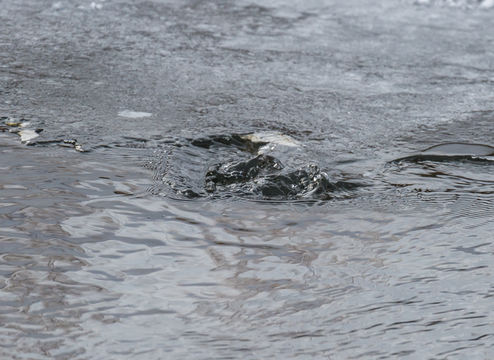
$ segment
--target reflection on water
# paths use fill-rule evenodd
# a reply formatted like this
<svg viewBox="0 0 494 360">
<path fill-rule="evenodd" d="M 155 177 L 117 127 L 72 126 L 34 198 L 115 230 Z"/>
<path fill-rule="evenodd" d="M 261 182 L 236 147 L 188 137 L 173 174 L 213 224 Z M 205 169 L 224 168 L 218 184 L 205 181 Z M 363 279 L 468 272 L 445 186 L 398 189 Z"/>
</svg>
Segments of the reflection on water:
<svg viewBox="0 0 494 360">
<path fill-rule="evenodd" d="M 491 359 L 494 354 L 492 300 L 492 222 L 494 195 L 491 147 L 460 148 L 434 144 L 452 143 L 493 144 L 494 33 L 490 0 L 275 1 L 113 0 L 20 0 L 1 3 L 0 10 L 0 287 L 0 358 L 12 359 L 319 359 Z"/>
<path fill-rule="evenodd" d="M 114 166 L 116 154 L 102 153 L 96 157 L 56 148 L 39 150 L 19 146 L 2 136 L 1 163 L 3 173 L 1 194 L 2 288 L 0 292 L 3 354 L 17 353 L 20 357 L 69 358 L 234 358 L 282 357 L 393 358 L 409 355 L 415 358 L 466 356 L 482 357 L 492 351 L 491 281 L 490 258 L 492 251 L 490 217 L 482 216 L 492 212 L 492 201 L 483 195 L 457 188 L 450 201 L 427 202 L 425 198 L 411 200 L 410 194 L 392 204 L 374 197 L 316 205 L 255 203 L 246 201 L 176 201 L 143 193 L 152 175 L 144 169 Z M 478 213 L 460 212 L 470 203 Z M 415 180 L 410 170 L 406 175 L 392 174 Z M 110 161 L 98 162 L 106 155 Z"/>
</svg>

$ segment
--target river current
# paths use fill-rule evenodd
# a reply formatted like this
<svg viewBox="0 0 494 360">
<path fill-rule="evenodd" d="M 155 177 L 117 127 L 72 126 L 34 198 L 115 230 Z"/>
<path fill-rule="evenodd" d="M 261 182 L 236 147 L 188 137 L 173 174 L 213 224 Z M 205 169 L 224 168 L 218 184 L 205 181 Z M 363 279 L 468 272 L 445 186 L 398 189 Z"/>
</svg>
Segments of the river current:
<svg viewBox="0 0 494 360">
<path fill-rule="evenodd" d="M 493 273 L 494 147 L 494 2 L 488 0 L 276 1 L 77 0 L 0 1 L 0 358 L 11 359 L 486 359 L 494 357 Z"/>
</svg>

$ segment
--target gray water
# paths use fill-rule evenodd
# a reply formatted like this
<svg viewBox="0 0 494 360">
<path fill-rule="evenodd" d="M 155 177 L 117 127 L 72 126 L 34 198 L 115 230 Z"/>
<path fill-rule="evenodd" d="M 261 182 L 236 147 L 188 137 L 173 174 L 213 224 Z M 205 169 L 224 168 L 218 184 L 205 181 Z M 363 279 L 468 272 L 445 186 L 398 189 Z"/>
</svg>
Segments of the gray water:
<svg viewBox="0 0 494 360">
<path fill-rule="evenodd" d="M 77 0 L 22 0 L 0 2 L 0 355 L 6 359 L 424 359 L 488 359 L 494 357 L 493 270 L 494 160 L 485 147 L 461 147 L 462 157 L 409 157 L 435 145 L 449 143 L 493 145 L 494 5 L 490 0 L 277 1 Z M 263 144 L 237 140 L 261 135 L 268 138 Z M 252 159 L 264 159 L 259 168 L 251 167 Z"/>
</svg>

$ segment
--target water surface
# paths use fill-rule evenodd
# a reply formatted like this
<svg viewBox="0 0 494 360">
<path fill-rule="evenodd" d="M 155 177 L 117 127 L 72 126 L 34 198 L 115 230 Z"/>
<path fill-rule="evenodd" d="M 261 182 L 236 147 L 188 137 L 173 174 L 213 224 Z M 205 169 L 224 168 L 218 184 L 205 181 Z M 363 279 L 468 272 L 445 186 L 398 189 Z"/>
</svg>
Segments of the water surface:
<svg viewBox="0 0 494 360">
<path fill-rule="evenodd" d="M 493 145 L 493 93 L 494 65 L 492 11 L 490 1 L 307 1 L 303 2 L 213 1 L 45 1 L 23 0 L 0 6 L 0 244 L 0 354 L 5 358 L 32 359 L 232 359 L 289 358 L 374 359 L 486 359 L 494 355 L 491 270 L 494 181 L 491 154 L 447 154 L 403 160 L 435 145 L 449 143 Z"/>
</svg>

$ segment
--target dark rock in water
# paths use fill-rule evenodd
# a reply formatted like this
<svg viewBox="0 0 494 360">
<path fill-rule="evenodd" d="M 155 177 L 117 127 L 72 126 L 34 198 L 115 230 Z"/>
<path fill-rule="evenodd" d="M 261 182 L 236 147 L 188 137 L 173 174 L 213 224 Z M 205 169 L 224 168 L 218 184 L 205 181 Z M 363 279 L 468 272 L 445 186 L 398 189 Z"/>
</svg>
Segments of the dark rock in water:
<svg viewBox="0 0 494 360">
<path fill-rule="evenodd" d="M 240 150 L 245 151 L 252 153 L 256 153 L 260 147 L 267 144 L 266 142 L 255 142 L 251 141 L 246 137 L 242 135 L 238 134 L 231 134 L 227 135 L 215 135 L 203 138 L 194 139 L 190 141 L 191 145 L 208 149 L 215 146 L 231 146 L 235 147 Z"/>
<path fill-rule="evenodd" d="M 353 183 L 340 181 L 336 182 L 330 182 L 326 174 L 320 171 L 318 167 L 314 165 L 310 165 L 305 169 L 300 169 L 284 174 L 273 175 L 267 176 L 256 183 L 255 193 L 261 194 L 264 199 L 281 199 L 285 200 L 298 199 L 311 199 L 328 200 L 334 197 L 334 191 L 353 189 L 360 185 Z"/>
<path fill-rule="evenodd" d="M 250 160 L 226 165 L 216 165 L 210 168 L 206 174 L 205 187 L 207 192 L 221 194 L 234 194 L 238 196 L 268 200 L 295 200 L 299 199 L 326 200 L 333 198 L 334 191 L 354 189 L 360 184 L 340 181 L 336 182 L 331 182 L 326 174 L 314 165 L 310 165 L 303 169 L 283 172 L 283 165 L 275 158 L 268 155 L 260 155 Z"/>
<path fill-rule="evenodd" d="M 419 153 L 394 160 L 393 162 L 410 162 L 433 161 L 437 162 L 444 161 L 455 161 L 459 160 L 480 161 L 491 161 L 487 159 L 483 157 L 494 155 L 494 147 L 487 145 L 479 144 L 457 143 L 446 143 L 444 144 L 436 145 L 426 149 Z"/>
<path fill-rule="evenodd" d="M 262 172 L 267 173 L 271 173 L 282 169 L 283 165 L 274 157 L 267 155 L 260 155 L 247 161 L 228 165 L 222 165 L 220 164 L 210 167 L 206 174 L 206 191 L 211 192 L 216 190 L 217 185 L 222 185 L 224 186 L 236 183 L 247 182 L 260 175 Z"/>
<path fill-rule="evenodd" d="M 349 196 L 343 192 L 363 185 L 342 181 L 331 181 L 327 174 L 311 163 L 311 159 L 303 156 L 304 146 L 295 139 L 285 135 L 267 131 L 248 134 L 222 134 L 193 139 L 189 139 L 179 144 L 170 144 L 165 156 L 160 162 L 157 176 L 166 191 L 187 199 L 202 198 L 218 199 L 234 197 L 239 197 L 256 200 L 281 201 L 301 200 L 305 201 L 324 200 Z M 216 164 L 208 166 L 212 159 Z"/>
<path fill-rule="evenodd" d="M 182 195 L 189 199 L 193 199 L 201 197 L 201 195 L 194 191 L 190 189 L 188 189 L 180 191 L 181 195 Z"/>
</svg>

